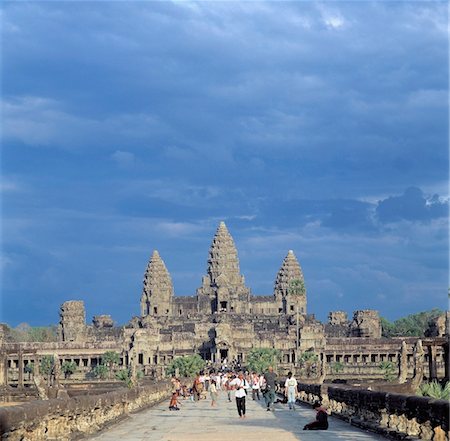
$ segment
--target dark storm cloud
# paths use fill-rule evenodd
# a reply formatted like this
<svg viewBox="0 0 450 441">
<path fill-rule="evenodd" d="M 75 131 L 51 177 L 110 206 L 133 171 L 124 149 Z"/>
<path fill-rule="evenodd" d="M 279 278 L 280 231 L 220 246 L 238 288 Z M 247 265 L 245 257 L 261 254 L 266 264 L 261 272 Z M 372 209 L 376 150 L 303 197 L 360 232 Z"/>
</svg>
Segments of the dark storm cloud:
<svg viewBox="0 0 450 441">
<path fill-rule="evenodd" d="M 310 281 L 311 304 L 321 310 L 315 296 L 329 296 L 338 307 L 357 307 L 362 293 L 383 310 L 382 298 L 399 292 L 398 308 L 409 292 L 418 291 L 409 307 L 419 309 L 429 307 L 419 297 L 436 299 L 439 288 L 446 291 L 447 231 L 448 129 L 448 77 L 447 6 L 441 2 L 198 2 L 4 2 L 2 13 L 3 218 L 4 320 L 33 320 L 18 317 L 16 299 L 28 296 L 43 320 L 55 320 L 57 305 L 70 296 L 86 296 L 90 312 L 98 312 L 107 298 L 113 314 L 123 322 L 136 310 L 143 268 L 153 248 L 159 248 L 173 274 L 177 293 L 193 293 L 205 268 L 207 250 L 217 222 L 225 218 L 240 247 L 243 269 L 256 292 L 271 292 L 274 274 L 287 249 L 298 247 Z M 31 274 L 35 282 L 32 292 L 28 291 L 22 274 Z M 422 190 L 403 191 L 413 185 Z"/>
</svg>

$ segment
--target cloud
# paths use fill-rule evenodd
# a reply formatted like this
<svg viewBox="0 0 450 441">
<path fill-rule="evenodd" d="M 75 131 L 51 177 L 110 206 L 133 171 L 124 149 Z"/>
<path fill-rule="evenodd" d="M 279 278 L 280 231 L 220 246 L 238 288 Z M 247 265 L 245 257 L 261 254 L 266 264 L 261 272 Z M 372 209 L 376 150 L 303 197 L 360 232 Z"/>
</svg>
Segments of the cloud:
<svg viewBox="0 0 450 441">
<path fill-rule="evenodd" d="M 379 202 L 376 211 L 377 216 L 380 221 L 384 223 L 394 222 L 403 220 L 418 221 L 429 221 L 436 218 L 445 217 L 448 215 L 448 201 L 441 201 L 438 195 L 434 195 L 427 199 L 420 188 L 414 187 L 410 187 L 400 196 L 392 196 Z"/>
<path fill-rule="evenodd" d="M 116 162 L 119 167 L 124 168 L 128 168 L 134 165 L 135 161 L 135 156 L 133 153 L 125 151 L 117 150 L 111 155 L 111 159 Z"/>
</svg>

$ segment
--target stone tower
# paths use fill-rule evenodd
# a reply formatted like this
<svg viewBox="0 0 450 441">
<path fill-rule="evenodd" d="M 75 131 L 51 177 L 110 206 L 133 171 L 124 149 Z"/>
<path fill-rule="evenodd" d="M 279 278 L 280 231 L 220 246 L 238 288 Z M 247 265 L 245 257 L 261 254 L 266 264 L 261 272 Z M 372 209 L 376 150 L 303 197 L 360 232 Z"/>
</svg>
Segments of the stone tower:
<svg viewBox="0 0 450 441">
<path fill-rule="evenodd" d="M 60 310 L 59 337 L 61 341 L 70 342 L 83 342 L 86 340 L 87 332 L 84 302 L 82 301 L 66 301 L 61 305 Z"/>
<path fill-rule="evenodd" d="M 289 250 L 276 277 L 274 289 L 274 296 L 280 311 L 286 314 L 295 314 L 298 307 L 298 312 L 302 314 L 306 314 L 306 290 L 304 282 L 304 277 L 299 263 L 293 251 Z"/>
<path fill-rule="evenodd" d="M 350 335 L 356 337 L 377 338 L 381 338 L 382 331 L 381 322 L 378 311 L 372 310 L 358 310 L 354 312 L 353 319 L 350 325 Z"/>
<path fill-rule="evenodd" d="M 171 277 L 165 265 L 158 252 L 155 249 L 149 262 L 144 275 L 143 286 L 143 290 L 141 298 L 141 314 L 143 318 L 148 315 L 153 316 L 167 316 L 172 314 L 172 303 L 174 292 Z"/>
<path fill-rule="evenodd" d="M 197 290 L 197 294 L 199 302 L 199 308 L 201 312 L 219 313 L 226 312 L 246 313 L 249 309 L 250 291 L 245 285 L 245 279 L 240 273 L 239 261 L 234 241 L 227 228 L 224 222 L 220 222 L 219 226 L 214 237 L 209 251 L 207 273 L 203 278 L 202 283 L 202 287 Z"/>
</svg>

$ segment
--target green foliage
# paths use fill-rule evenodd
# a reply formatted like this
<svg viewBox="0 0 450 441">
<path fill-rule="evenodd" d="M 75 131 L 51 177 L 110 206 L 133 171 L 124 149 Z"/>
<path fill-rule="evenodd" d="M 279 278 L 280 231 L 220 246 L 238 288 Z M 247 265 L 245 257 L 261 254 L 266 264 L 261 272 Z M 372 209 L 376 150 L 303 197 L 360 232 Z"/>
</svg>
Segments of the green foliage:
<svg viewBox="0 0 450 441">
<path fill-rule="evenodd" d="M 342 362 L 336 361 L 338 362 L 334 362 L 331 364 L 331 368 L 332 372 L 336 374 L 342 372 L 344 368 L 344 364 Z"/>
<path fill-rule="evenodd" d="M 251 350 L 247 358 L 247 366 L 249 370 L 254 371 L 260 373 L 266 372 L 269 366 L 275 367 L 277 365 L 281 355 L 279 351 L 275 349 L 271 348 L 256 348 Z"/>
<path fill-rule="evenodd" d="M 288 293 L 295 296 L 304 296 L 306 292 L 305 284 L 303 279 L 292 279 L 289 284 Z"/>
<path fill-rule="evenodd" d="M 450 400 L 450 382 L 447 382 L 444 387 L 436 381 L 429 383 L 425 383 L 421 384 L 416 394 L 420 396 L 425 396 L 437 399 Z"/>
<path fill-rule="evenodd" d="M 106 365 L 101 364 L 96 366 L 92 369 L 92 371 L 93 375 L 97 378 L 104 379 L 106 379 L 108 375 L 109 371 Z"/>
<path fill-rule="evenodd" d="M 54 365 L 54 360 L 53 356 L 49 355 L 45 355 L 41 360 L 39 367 L 39 369 L 40 373 L 44 375 L 45 377 L 49 377 Z"/>
<path fill-rule="evenodd" d="M 70 378 L 71 375 L 76 372 L 78 366 L 77 365 L 74 361 L 66 361 L 62 363 L 61 368 L 61 369 L 64 374 L 65 378 Z"/>
<path fill-rule="evenodd" d="M 401 318 L 393 322 L 391 322 L 381 316 L 382 334 L 384 337 L 407 336 L 423 337 L 425 332 L 428 327 L 428 322 L 444 313 L 440 309 L 436 308 L 431 310 L 409 315 L 406 317 Z"/>
<path fill-rule="evenodd" d="M 189 355 L 175 358 L 168 367 L 166 371 L 168 375 L 175 375 L 176 370 L 178 369 L 179 375 L 182 377 L 192 377 L 202 370 L 205 365 L 205 361 L 197 354 L 193 355 Z"/>
<path fill-rule="evenodd" d="M 394 380 L 396 377 L 396 367 L 393 362 L 389 361 L 384 361 L 380 363 L 379 368 L 383 371 L 383 375 L 385 380 L 390 382 Z"/>
<path fill-rule="evenodd" d="M 122 369 L 118 371 L 117 371 L 115 375 L 115 376 L 118 380 L 123 381 L 130 389 L 132 386 L 132 382 L 130 374 L 129 369 Z"/>
<path fill-rule="evenodd" d="M 111 378 L 114 367 L 118 365 L 120 362 L 120 354 L 114 351 L 107 351 L 102 355 L 101 362 L 102 365 L 106 366 L 109 372 L 109 377 Z"/>
<path fill-rule="evenodd" d="M 31 362 L 26 365 L 25 364 L 24 371 L 25 373 L 30 374 L 34 373 L 34 363 Z"/>
<path fill-rule="evenodd" d="M 57 327 L 55 326 L 32 327 L 26 323 L 20 323 L 17 327 L 13 328 L 8 328 L 7 336 L 8 340 L 15 342 L 54 342 L 58 341 Z"/>
<path fill-rule="evenodd" d="M 316 371 L 317 365 L 317 363 L 319 359 L 318 355 L 312 351 L 304 351 L 299 358 L 299 364 L 302 371 L 308 377 L 312 376 Z"/>
</svg>

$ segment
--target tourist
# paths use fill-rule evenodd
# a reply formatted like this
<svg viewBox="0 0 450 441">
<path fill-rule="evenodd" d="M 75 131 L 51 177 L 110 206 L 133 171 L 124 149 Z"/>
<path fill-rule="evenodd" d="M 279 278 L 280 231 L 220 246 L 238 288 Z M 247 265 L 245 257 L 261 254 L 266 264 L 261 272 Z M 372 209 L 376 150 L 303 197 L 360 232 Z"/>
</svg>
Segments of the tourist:
<svg viewBox="0 0 450 441">
<path fill-rule="evenodd" d="M 256 396 L 259 402 L 260 399 L 260 378 L 257 374 L 256 372 L 253 372 L 251 377 L 252 393 L 252 398 L 254 401 Z"/>
<path fill-rule="evenodd" d="M 193 388 L 193 393 L 194 399 L 195 401 L 199 401 L 201 398 L 201 397 L 203 390 L 203 384 L 200 380 L 200 375 L 198 374 L 195 379 L 194 381 Z"/>
<path fill-rule="evenodd" d="M 178 394 L 177 392 L 173 392 L 172 395 L 169 405 L 169 410 L 173 411 L 173 410 L 177 411 L 180 410 L 179 405 L 180 407 L 180 403 L 178 399 Z"/>
<path fill-rule="evenodd" d="M 314 422 L 309 423 L 304 426 L 303 430 L 327 430 L 328 428 L 328 415 L 325 408 L 322 407 L 320 402 L 316 401 L 313 405 L 313 409 L 317 410 L 316 411 L 316 418 Z"/>
<path fill-rule="evenodd" d="M 218 393 L 216 385 L 217 384 L 215 380 L 211 380 L 211 384 L 209 388 L 210 395 L 211 399 L 211 406 L 213 407 L 215 406 L 217 401 Z"/>
<path fill-rule="evenodd" d="M 211 379 L 210 374 L 207 372 L 204 376 L 204 383 L 205 391 L 208 392 L 209 390 L 210 383 Z"/>
<path fill-rule="evenodd" d="M 293 378 L 292 372 L 288 372 L 288 374 L 287 378 L 285 382 L 285 395 L 287 398 L 289 409 L 294 410 L 295 410 L 295 404 L 297 393 L 297 381 L 294 376 Z"/>
<path fill-rule="evenodd" d="M 238 377 L 231 381 L 230 384 L 231 388 L 235 391 L 235 396 L 237 409 L 239 416 L 241 419 L 245 418 L 246 410 L 246 390 L 249 386 L 248 382 L 244 378 L 243 374 L 239 373 Z"/>
<path fill-rule="evenodd" d="M 265 391 L 264 396 L 267 408 L 267 411 L 274 411 L 275 393 L 276 385 L 277 381 L 277 377 L 274 371 L 272 366 L 268 366 L 268 372 L 264 373 L 265 385 Z"/>
<path fill-rule="evenodd" d="M 227 373 L 226 377 L 225 388 L 227 392 L 227 397 L 229 402 L 231 402 L 231 393 L 232 389 L 231 382 L 236 378 L 232 375 Z"/>
</svg>

